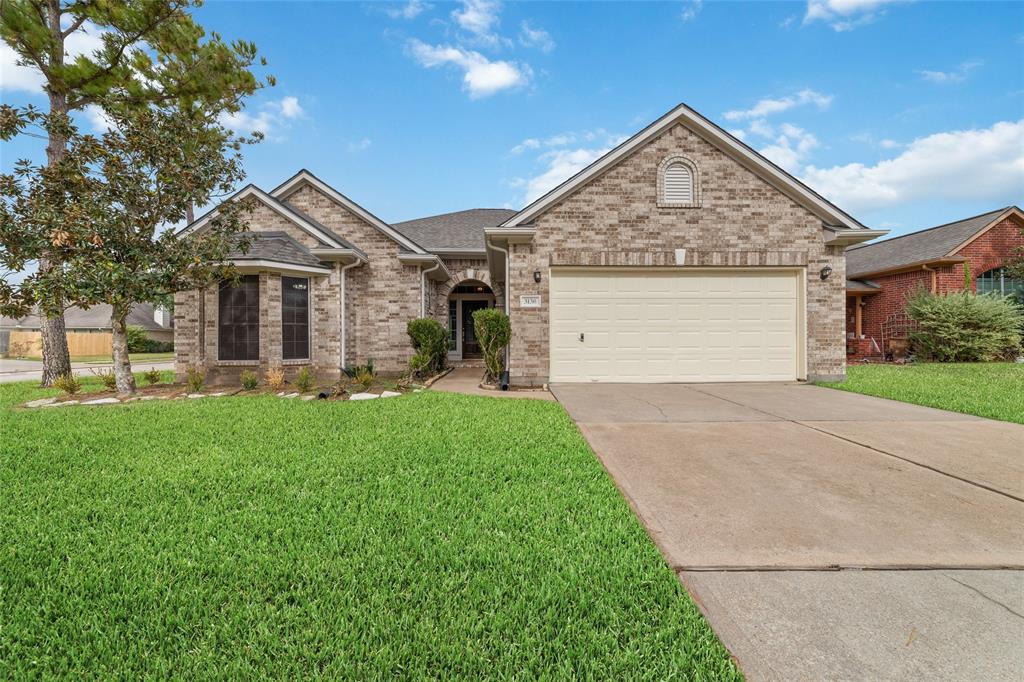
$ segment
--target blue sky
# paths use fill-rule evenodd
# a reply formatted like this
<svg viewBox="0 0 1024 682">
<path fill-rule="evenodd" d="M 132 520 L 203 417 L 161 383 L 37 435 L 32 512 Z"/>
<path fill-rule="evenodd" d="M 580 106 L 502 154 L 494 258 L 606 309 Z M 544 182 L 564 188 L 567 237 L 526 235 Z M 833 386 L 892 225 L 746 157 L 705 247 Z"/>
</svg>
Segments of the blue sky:
<svg viewBox="0 0 1024 682">
<path fill-rule="evenodd" d="M 231 124 L 241 129 L 264 128 L 268 139 L 245 154 L 249 180 L 269 189 L 304 166 L 387 221 L 395 221 L 477 206 L 518 208 L 680 102 L 685 102 L 760 150 L 871 227 L 890 228 L 896 235 L 1024 200 L 1024 3 L 883 2 L 879 0 L 813 0 L 809 2 L 505 3 L 482 1 L 448 3 L 415 1 L 390 3 L 334 2 L 210 2 L 196 13 L 200 23 L 226 37 L 253 40 L 268 60 L 279 85 L 260 92 Z M 0 62 L 3 102 L 44 104 L 29 76 L 13 68 L 6 52 Z M 2 169 L 9 170 L 18 156 L 42 154 L 41 143 L 27 139 L 3 146 Z"/>
</svg>

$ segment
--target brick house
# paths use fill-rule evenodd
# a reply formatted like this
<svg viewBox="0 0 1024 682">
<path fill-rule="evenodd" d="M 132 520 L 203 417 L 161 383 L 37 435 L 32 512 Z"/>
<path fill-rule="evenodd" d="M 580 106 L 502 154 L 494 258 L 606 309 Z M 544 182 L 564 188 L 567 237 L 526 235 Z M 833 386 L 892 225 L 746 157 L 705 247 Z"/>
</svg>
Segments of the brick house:
<svg viewBox="0 0 1024 682">
<path fill-rule="evenodd" d="M 337 376 L 340 367 L 373 359 L 381 372 L 403 372 L 412 353 L 405 325 L 416 316 L 434 316 L 451 330 L 450 358 L 463 359 L 480 352 L 470 323 L 473 310 L 486 306 L 505 307 L 514 330 L 507 357 L 511 383 L 530 386 L 551 381 L 618 381 L 637 382 L 841 379 L 845 372 L 844 312 L 845 248 L 885 233 L 871 230 L 686 105 L 680 105 L 523 210 L 473 209 L 389 225 L 305 170 L 268 192 L 249 185 L 231 199 L 253 203 L 248 226 L 255 240 L 250 251 L 230 256 L 244 277 L 239 286 L 180 293 L 175 300 L 176 373 L 197 365 L 215 378 L 233 376 L 242 368 L 310 367 L 319 374 Z M 217 214 L 215 210 L 183 229 L 198 232 Z"/>
<path fill-rule="evenodd" d="M 847 304 L 846 321 L 848 358 L 857 359 L 883 356 L 889 338 L 903 336 L 901 326 L 906 298 L 921 288 L 940 294 L 965 290 L 965 286 L 978 293 L 995 292 L 1007 295 L 1024 291 L 1024 282 L 1010 281 L 1002 267 L 1024 247 L 1024 214 L 1018 207 L 1010 206 L 979 215 L 894 238 L 853 247 L 847 251 Z M 971 278 L 968 285 L 965 267 Z"/>
</svg>

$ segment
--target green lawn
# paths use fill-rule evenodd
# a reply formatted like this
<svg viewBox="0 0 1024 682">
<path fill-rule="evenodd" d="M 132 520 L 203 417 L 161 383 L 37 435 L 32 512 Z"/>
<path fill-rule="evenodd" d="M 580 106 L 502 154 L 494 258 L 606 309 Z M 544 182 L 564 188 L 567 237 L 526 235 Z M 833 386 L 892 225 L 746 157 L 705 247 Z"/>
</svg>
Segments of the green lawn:
<svg viewBox="0 0 1024 682">
<path fill-rule="evenodd" d="M 358 678 L 459 677 L 654 679 L 736 679 L 736 668 L 560 406 L 542 401 L 492 399 L 428 392 L 378 401 L 301 403 L 270 397 L 223 398 L 101 407 L 13 410 L 9 406 L 48 392 L 22 384 L 0 386 L 0 529 L 0 677 Z"/>
<path fill-rule="evenodd" d="M 923 363 L 910 365 L 861 365 L 848 367 L 846 381 L 841 383 L 823 383 L 828 387 L 887 398 L 1000 420 L 1024 424 L 1024 364 L 1002 363 L 968 363 L 958 364 Z"/>
</svg>

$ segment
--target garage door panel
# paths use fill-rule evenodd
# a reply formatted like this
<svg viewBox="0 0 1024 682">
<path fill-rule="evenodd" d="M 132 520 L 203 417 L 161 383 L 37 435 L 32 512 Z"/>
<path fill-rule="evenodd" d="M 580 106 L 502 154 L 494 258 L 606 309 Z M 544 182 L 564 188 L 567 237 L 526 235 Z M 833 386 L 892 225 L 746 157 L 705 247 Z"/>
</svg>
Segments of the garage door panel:
<svg viewBox="0 0 1024 682">
<path fill-rule="evenodd" d="M 616 271 L 605 269 L 561 271 L 553 270 L 550 285 L 551 381 L 635 381 L 639 382 L 792 380 L 797 378 L 799 278 L 797 271 L 760 272 L 723 269 L 715 271 L 642 270 Z"/>
</svg>

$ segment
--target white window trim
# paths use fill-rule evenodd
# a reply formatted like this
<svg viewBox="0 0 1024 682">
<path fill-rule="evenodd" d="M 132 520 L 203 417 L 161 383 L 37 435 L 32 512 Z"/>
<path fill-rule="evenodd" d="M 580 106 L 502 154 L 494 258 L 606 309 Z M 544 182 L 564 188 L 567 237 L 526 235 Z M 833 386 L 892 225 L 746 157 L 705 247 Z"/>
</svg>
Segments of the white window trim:
<svg viewBox="0 0 1024 682">
<path fill-rule="evenodd" d="M 461 360 L 463 351 L 462 346 L 462 325 L 463 321 L 462 306 L 461 302 L 464 300 L 481 300 L 488 301 L 491 307 L 497 306 L 497 297 L 492 293 L 488 294 L 487 293 L 465 294 L 449 294 L 448 299 L 449 304 L 453 301 L 457 302 L 456 309 L 456 349 L 448 351 L 448 360 Z M 445 309 L 446 317 L 448 314 L 448 308 Z"/>
<path fill-rule="evenodd" d="M 309 363 L 312 355 L 313 345 L 312 304 L 314 297 L 312 296 L 313 278 L 308 276 L 304 277 L 291 275 L 281 275 L 280 279 L 281 297 L 281 323 L 280 336 L 282 365 L 300 365 Z M 283 279 L 286 277 L 297 279 L 306 279 L 307 345 L 307 356 L 304 358 L 283 358 L 283 339 L 284 285 Z"/>
<path fill-rule="evenodd" d="M 680 155 L 672 155 L 664 159 L 659 165 L 657 175 L 657 206 L 663 208 L 699 208 L 701 204 L 701 185 L 699 172 L 695 163 L 687 157 Z M 687 167 L 691 174 L 691 200 L 686 202 L 672 202 L 666 200 L 665 191 L 665 175 L 668 168 L 676 163 Z"/>
</svg>

